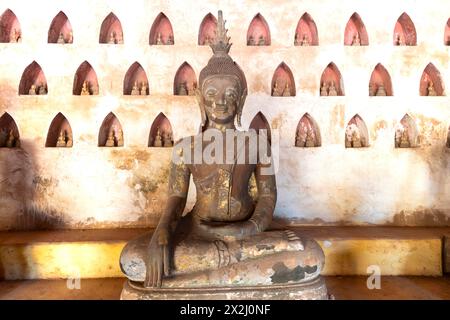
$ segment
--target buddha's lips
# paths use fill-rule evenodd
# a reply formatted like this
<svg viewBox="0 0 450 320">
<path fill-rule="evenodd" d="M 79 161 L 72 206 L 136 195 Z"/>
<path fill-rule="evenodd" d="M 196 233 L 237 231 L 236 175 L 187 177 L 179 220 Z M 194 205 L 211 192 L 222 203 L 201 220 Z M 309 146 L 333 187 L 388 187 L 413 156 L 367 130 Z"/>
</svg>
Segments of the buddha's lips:
<svg viewBox="0 0 450 320">
<path fill-rule="evenodd" d="M 215 111 L 219 112 L 224 113 L 228 111 L 228 106 L 226 105 L 216 105 L 215 109 L 214 107 L 214 111 Z"/>
</svg>

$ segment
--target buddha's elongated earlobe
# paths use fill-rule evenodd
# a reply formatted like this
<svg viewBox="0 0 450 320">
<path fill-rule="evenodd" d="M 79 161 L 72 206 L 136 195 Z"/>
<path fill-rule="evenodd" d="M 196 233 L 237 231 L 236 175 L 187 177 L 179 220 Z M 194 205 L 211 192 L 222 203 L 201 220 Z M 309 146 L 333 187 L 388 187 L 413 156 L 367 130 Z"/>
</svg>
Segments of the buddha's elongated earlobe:
<svg viewBox="0 0 450 320">
<path fill-rule="evenodd" d="M 247 96 L 248 91 L 247 88 L 245 88 L 242 93 L 238 103 L 237 114 L 237 123 L 240 128 L 241 126 L 241 119 L 243 107 Z"/>
</svg>

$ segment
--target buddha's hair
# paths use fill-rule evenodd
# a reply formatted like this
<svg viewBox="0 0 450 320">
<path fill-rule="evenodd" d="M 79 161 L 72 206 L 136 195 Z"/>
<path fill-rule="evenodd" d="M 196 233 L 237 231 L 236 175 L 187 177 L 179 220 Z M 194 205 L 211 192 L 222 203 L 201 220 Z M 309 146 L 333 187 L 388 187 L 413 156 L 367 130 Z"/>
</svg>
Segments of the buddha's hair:
<svg viewBox="0 0 450 320">
<path fill-rule="evenodd" d="M 241 92 L 248 88 L 245 76 L 243 72 L 236 62 L 230 57 L 229 52 L 231 46 L 230 39 L 227 35 L 227 31 L 225 28 L 225 21 L 223 20 L 222 11 L 218 11 L 218 20 L 215 38 L 210 46 L 213 51 L 213 55 L 208 62 L 207 66 L 202 69 L 199 76 L 199 87 L 201 89 L 205 80 L 210 77 L 216 75 L 224 75 L 235 76 L 239 80 L 241 87 Z"/>
</svg>

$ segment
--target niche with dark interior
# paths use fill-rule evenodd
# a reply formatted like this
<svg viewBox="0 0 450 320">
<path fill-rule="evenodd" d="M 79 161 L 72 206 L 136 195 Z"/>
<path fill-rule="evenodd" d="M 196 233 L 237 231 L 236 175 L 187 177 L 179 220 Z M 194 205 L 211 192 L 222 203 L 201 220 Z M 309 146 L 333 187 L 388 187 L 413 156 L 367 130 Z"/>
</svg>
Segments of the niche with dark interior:
<svg viewBox="0 0 450 320">
<path fill-rule="evenodd" d="M 405 116 L 401 119 L 400 123 L 396 126 L 395 133 L 395 148 L 412 148 L 418 146 L 418 130 L 415 122 L 413 118 L 406 113 Z"/>
<path fill-rule="evenodd" d="M 255 129 L 257 134 L 261 134 L 265 133 L 268 138 L 269 141 L 271 141 L 271 130 L 270 125 L 267 120 L 265 116 L 260 112 L 258 112 L 252 120 L 249 126 L 249 129 Z"/>
<path fill-rule="evenodd" d="M 60 112 L 55 116 L 50 125 L 47 136 L 45 147 L 73 147 L 73 136 L 71 127 L 66 117 Z"/>
<path fill-rule="evenodd" d="M 0 16 L 0 43 L 14 43 L 21 42 L 22 37 L 21 28 L 20 24 L 15 14 L 9 8 Z"/>
<path fill-rule="evenodd" d="M 276 69 L 272 78 L 271 87 L 271 95 L 280 97 L 281 96 L 285 97 L 290 96 L 295 96 L 296 94 L 295 81 L 292 72 L 288 66 L 283 62 Z"/>
<path fill-rule="evenodd" d="M 421 77 L 420 84 L 420 88 L 419 88 L 421 96 L 444 96 L 444 84 L 440 73 L 436 67 L 431 63 L 429 63 L 424 70 Z"/>
<path fill-rule="evenodd" d="M 408 14 L 404 13 L 398 18 L 394 28 L 393 42 L 395 46 L 413 46 L 417 45 L 417 35 L 416 30 L 414 24 Z"/>
<path fill-rule="evenodd" d="M 123 86 L 123 95 L 149 95 L 149 86 L 148 79 L 146 73 L 141 65 L 136 61 L 128 70 L 125 76 Z"/>
<path fill-rule="evenodd" d="M 444 43 L 447 47 L 448 46 L 450 45 L 450 18 L 449 18 L 446 23 L 444 33 Z"/>
<path fill-rule="evenodd" d="M 100 34 L 99 39 L 99 43 L 106 44 L 123 44 L 123 32 L 120 20 L 119 20 L 115 14 L 111 12 L 104 20 L 101 26 Z"/>
<path fill-rule="evenodd" d="M 98 147 L 124 147 L 124 136 L 122 127 L 118 119 L 114 114 L 115 113 L 110 112 L 105 118 L 102 124 L 99 132 L 98 141 Z"/>
<path fill-rule="evenodd" d="M 195 91 L 197 87 L 197 82 L 195 73 L 192 67 L 185 61 L 178 69 L 175 76 L 174 81 L 174 85 L 173 89 L 174 95 L 179 95 L 186 96 L 188 95 L 193 96 L 195 95 Z"/>
<path fill-rule="evenodd" d="M 374 69 L 371 76 L 369 84 L 369 96 L 393 96 L 392 84 L 390 76 L 388 72 L 382 64 L 378 63 Z"/>
<path fill-rule="evenodd" d="M 149 41 L 150 45 L 174 45 L 174 36 L 172 26 L 169 20 L 165 14 L 161 12 L 156 18 L 152 25 L 150 32 L 150 36 Z"/>
<path fill-rule="evenodd" d="M 216 35 L 215 35 L 217 24 L 217 20 L 216 18 L 213 14 L 209 13 L 204 17 L 200 25 L 198 37 L 198 45 L 209 45 L 214 40 Z"/>
<path fill-rule="evenodd" d="M 3 112 L 5 113 L 0 117 L 0 148 L 15 148 L 20 147 L 20 137 L 18 128 L 13 118 L 7 112 Z"/>
<path fill-rule="evenodd" d="M 64 12 L 60 11 L 55 17 L 52 22 L 49 29 L 48 34 L 48 43 L 69 44 L 73 44 L 73 30 L 70 22 L 68 18 Z"/>
<path fill-rule="evenodd" d="M 161 112 L 155 119 L 152 124 L 149 135 L 148 146 L 151 147 L 172 147 L 174 142 L 173 137 L 173 133 L 171 124 L 167 117 Z"/>
<path fill-rule="evenodd" d="M 92 66 L 85 60 L 79 67 L 76 72 L 74 79 L 73 90 L 73 95 L 99 95 L 99 87 L 96 73 Z"/>
<path fill-rule="evenodd" d="M 294 42 L 294 46 L 318 46 L 319 44 L 318 33 L 316 25 L 313 19 L 308 13 L 304 13 L 300 19 L 297 25 L 295 33 Z"/>
<path fill-rule="evenodd" d="M 271 38 L 269 26 L 263 16 L 259 12 L 252 20 L 248 28 L 247 35 L 247 46 L 267 46 L 271 45 Z"/>
<path fill-rule="evenodd" d="M 348 122 L 345 132 L 345 148 L 354 148 L 369 147 L 369 136 L 367 127 L 363 119 L 357 114 Z"/>
<path fill-rule="evenodd" d="M 365 46 L 369 45 L 368 33 L 362 20 L 358 13 L 355 12 L 350 18 L 346 26 L 344 34 L 344 45 L 349 46 Z"/>
<path fill-rule="evenodd" d="M 307 113 L 305 113 L 300 120 L 298 124 L 296 129 L 295 144 L 296 147 L 317 147 L 321 146 L 321 137 L 319 128 L 315 120 Z"/>
<path fill-rule="evenodd" d="M 21 80 L 19 86 L 19 95 L 46 95 L 48 91 L 46 78 L 42 69 L 39 64 L 34 60 L 31 64 L 26 67 L 22 75 Z"/>
<path fill-rule="evenodd" d="M 344 89 L 343 80 L 340 72 L 336 65 L 332 62 L 327 65 L 321 76 L 320 85 L 320 96 L 345 96 Z"/>
</svg>

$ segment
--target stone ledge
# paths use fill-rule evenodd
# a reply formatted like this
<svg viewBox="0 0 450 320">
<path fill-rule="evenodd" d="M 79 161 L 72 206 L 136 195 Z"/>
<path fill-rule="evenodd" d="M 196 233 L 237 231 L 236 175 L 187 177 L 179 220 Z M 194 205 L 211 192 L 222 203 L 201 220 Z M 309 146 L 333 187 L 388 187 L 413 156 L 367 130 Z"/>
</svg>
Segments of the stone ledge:
<svg viewBox="0 0 450 320">
<path fill-rule="evenodd" d="M 119 265 L 120 252 L 127 241 L 149 230 L 143 229 L 112 229 L 107 230 L 80 230 L 13 232 L 0 232 L 0 279 L 12 280 L 23 279 L 105 278 L 122 277 Z M 326 264 L 322 275 L 367 275 L 367 268 L 372 265 L 379 266 L 382 275 L 400 275 L 441 276 L 443 271 L 444 236 L 450 236 L 450 228 L 388 227 L 291 227 L 310 237 L 315 238 L 321 245 L 326 255 Z"/>
</svg>

